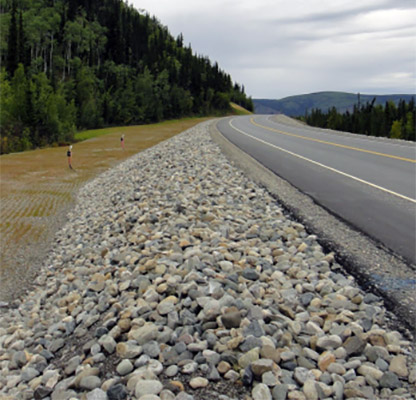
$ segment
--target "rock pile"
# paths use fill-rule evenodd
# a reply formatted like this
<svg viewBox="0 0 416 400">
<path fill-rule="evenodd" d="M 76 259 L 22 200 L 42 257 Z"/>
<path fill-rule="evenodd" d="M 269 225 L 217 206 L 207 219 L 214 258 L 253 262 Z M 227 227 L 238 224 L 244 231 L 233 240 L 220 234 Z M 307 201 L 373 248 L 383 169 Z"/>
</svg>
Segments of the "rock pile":
<svg viewBox="0 0 416 400">
<path fill-rule="evenodd" d="M 80 193 L 77 206 L 60 232 L 32 291 L 23 299 L 0 310 L 0 398 L 5 399 L 169 400 L 216 399 L 222 400 L 239 399 L 267 400 L 294 399 L 411 399 L 415 394 L 416 371 L 411 343 L 387 325 L 388 315 L 380 298 L 361 290 L 350 276 L 345 275 L 331 253 L 326 255 L 314 236 L 307 233 L 303 226 L 287 217 L 271 196 L 230 165 L 210 138 L 207 122 L 135 156 L 86 185 Z"/>
</svg>

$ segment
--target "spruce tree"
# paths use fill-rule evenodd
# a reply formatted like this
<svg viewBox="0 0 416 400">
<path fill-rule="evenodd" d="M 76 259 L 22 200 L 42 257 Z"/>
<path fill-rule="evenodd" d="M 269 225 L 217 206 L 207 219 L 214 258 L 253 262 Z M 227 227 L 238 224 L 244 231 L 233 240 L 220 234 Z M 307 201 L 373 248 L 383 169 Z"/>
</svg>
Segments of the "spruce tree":
<svg viewBox="0 0 416 400">
<path fill-rule="evenodd" d="M 8 43 L 7 54 L 7 70 L 9 73 L 10 77 L 12 77 L 18 65 L 18 59 L 19 55 L 18 46 L 18 35 L 16 19 L 16 1 L 14 0 L 12 4 L 10 24 L 9 27 Z"/>
<path fill-rule="evenodd" d="M 18 40 L 18 44 L 17 42 L 18 50 L 18 63 L 22 63 L 23 64 L 25 68 L 29 65 L 29 59 L 26 47 L 26 38 L 24 29 L 23 24 L 23 19 L 22 12 L 20 9 L 19 15 L 19 19 Z"/>
</svg>

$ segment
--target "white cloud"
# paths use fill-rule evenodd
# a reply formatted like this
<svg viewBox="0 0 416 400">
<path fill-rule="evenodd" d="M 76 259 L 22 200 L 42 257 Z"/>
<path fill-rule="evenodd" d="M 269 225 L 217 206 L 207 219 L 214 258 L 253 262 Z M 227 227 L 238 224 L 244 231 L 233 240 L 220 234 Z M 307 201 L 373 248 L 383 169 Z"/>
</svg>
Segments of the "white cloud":
<svg viewBox="0 0 416 400">
<path fill-rule="evenodd" d="M 255 0 L 214 0 L 208 1 L 172 0 L 133 0 L 135 8 L 144 8 L 167 26 L 173 35 L 183 34 L 185 43 L 191 43 L 194 52 L 207 56 L 213 61 L 218 61 L 220 67 L 231 75 L 234 80 L 244 85 L 247 93 L 255 98 L 276 98 L 322 90 L 335 90 L 365 93 L 369 89 L 375 94 L 416 92 L 416 28 L 414 24 L 416 17 L 416 5 L 414 0 L 364 0 L 357 2 L 342 0 L 323 1 L 319 0 Z"/>
</svg>

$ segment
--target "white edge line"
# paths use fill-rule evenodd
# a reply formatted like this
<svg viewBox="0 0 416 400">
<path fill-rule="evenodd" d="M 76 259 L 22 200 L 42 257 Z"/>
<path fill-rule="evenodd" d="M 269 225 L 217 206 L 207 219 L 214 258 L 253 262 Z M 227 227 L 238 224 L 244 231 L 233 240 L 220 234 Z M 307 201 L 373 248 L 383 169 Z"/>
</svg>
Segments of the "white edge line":
<svg viewBox="0 0 416 400">
<path fill-rule="evenodd" d="M 229 125 L 235 130 L 251 138 L 264 144 L 301 159 L 326 169 L 359 182 L 393 195 L 416 204 L 416 200 L 400 194 L 385 188 L 361 179 L 323 164 L 300 155 L 292 152 L 258 138 L 247 133 L 239 129 L 232 124 L 234 119 L 229 120 Z"/>
</svg>

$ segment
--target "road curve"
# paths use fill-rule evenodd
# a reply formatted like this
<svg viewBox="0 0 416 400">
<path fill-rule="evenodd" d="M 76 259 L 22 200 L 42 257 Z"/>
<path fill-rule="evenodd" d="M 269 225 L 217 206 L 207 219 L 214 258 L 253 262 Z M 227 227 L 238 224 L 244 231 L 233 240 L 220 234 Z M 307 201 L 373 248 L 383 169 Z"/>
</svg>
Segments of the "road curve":
<svg viewBox="0 0 416 400">
<path fill-rule="evenodd" d="M 416 148 L 414 143 L 402 142 L 324 130 L 295 124 L 285 124 L 276 122 L 273 117 L 257 115 L 227 118 L 219 121 L 217 127 L 225 137 L 277 175 L 286 180 L 326 209 L 412 264 L 416 264 L 415 238 L 416 228 Z"/>
</svg>

